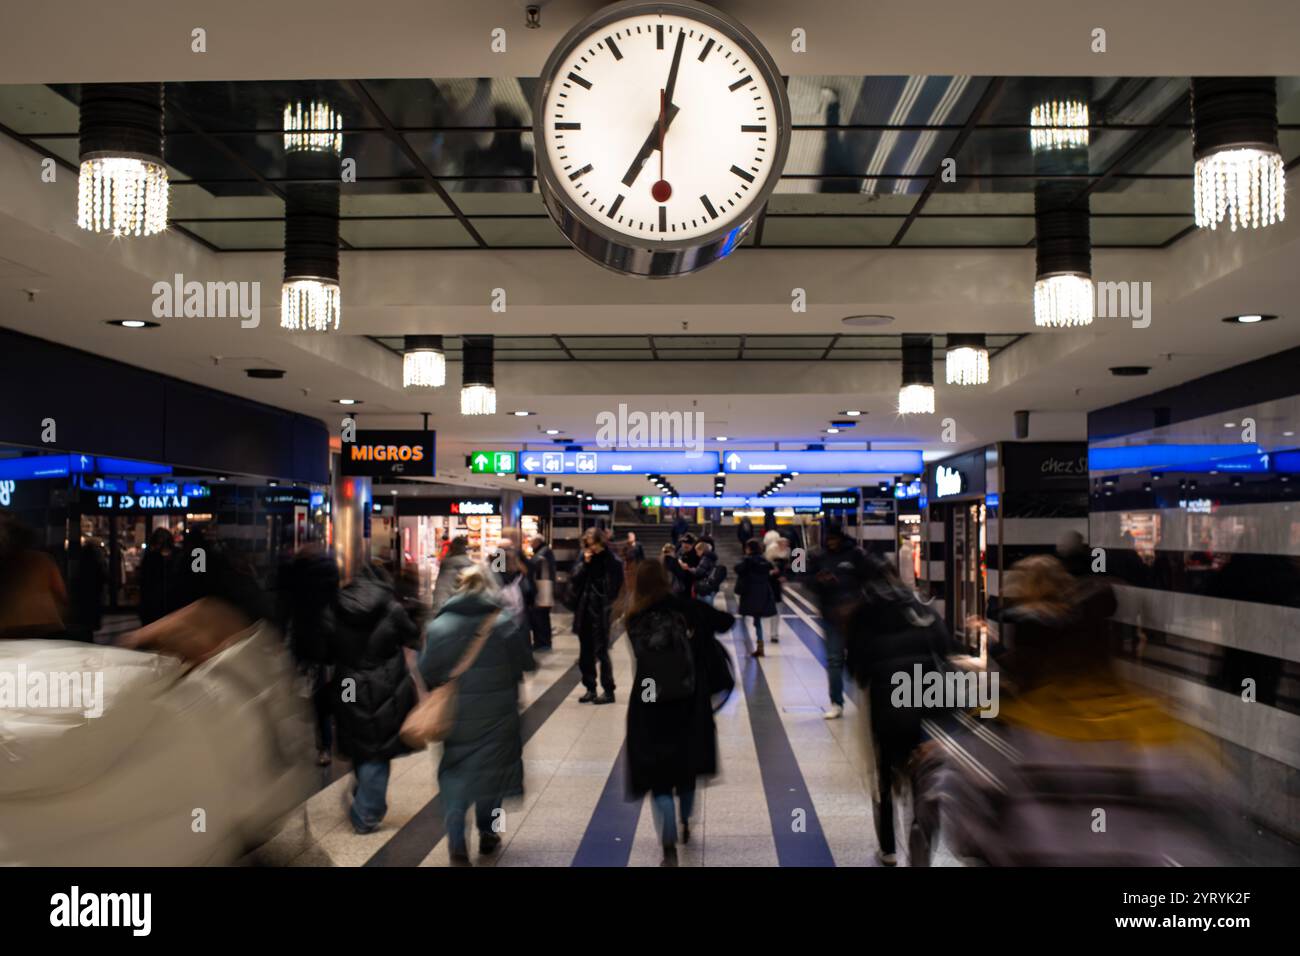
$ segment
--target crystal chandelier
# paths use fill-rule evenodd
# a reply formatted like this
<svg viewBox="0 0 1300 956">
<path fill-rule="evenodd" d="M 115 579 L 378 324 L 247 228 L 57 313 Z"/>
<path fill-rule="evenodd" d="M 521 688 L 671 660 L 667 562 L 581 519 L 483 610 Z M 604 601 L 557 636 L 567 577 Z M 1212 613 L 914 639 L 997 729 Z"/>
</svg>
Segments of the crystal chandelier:
<svg viewBox="0 0 1300 956">
<path fill-rule="evenodd" d="M 446 381 L 446 364 L 442 335 L 411 335 L 404 338 L 403 367 L 403 386 L 407 388 L 416 387 L 442 387 Z"/>
<path fill-rule="evenodd" d="M 986 344 L 986 337 L 982 334 L 951 334 L 947 336 L 945 359 L 947 384 L 976 385 L 986 384 L 989 380 L 989 356 Z"/>
<path fill-rule="evenodd" d="M 289 182 L 284 186 L 285 210 L 284 269 L 281 308 L 281 327 L 292 330 L 331 331 L 341 327 L 341 294 L 339 277 L 339 235 L 340 193 L 338 159 L 341 148 L 341 120 L 327 104 L 315 102 L 284 107 L 284 142 Z"/>
<path fill-rule="evenodd" d="M 902 380 L 898 398 L 898 411 L 899 415 L 918 414 L 933 414 L 935 410 L 935 400 L 933 382 L 932 336 L 907 334 L 902 336 Z"/>
<path fill-rule="evenodd" d="M 488 415 L 496 413 L 496 393 L 494 385 L 494 345 L 492 336 L 464 336 L 462 340 L 462 370 L 461 415 Z"/>
<path fill-rule="evenodd" d="M 1196 226 L 1214 229 L 1226 219 L 1232 229 L 1261 228 L 1285 219 L 1285 170 L 1278 143 L 1276 92 L 1276 81 L 1270 77 L 1200 78 L 1192 79 L 1192 101 L 1194 172 L 1194 208 Z"/>
<path fill-rule="evenodd" d="M 283 115 L 284 145 L 286 152 L 302 150 L 331 152 L 341 155 L 342 147 L 342 118 L 326 103 L 313 102 L 305 105 L 301 103 L 285 106 Z"/>
<path fill-rule="evenodd" d="M 281 327 L 292 330 L 331 331 L 340 328 L 341 302 L 340 290 L 337 280 L 318 278 L 296 278 L 291 280 L 286 277 L 282 287 L 281 314 Z"/>
<path fill-rule="evenodd" d="M 1072 186 L 1049 182 L 1038 185 L 1035 191 L 1036 271 L 1034 290 L 1034 320 L 1038 327 L 1070 327 L 1092 324 L 1094 313 L 1094 299 L 1091 272 L 1090 210 L 1087 198 L 1076 200 Z"/>
<path fill-rule="evenodd" d="M 79 130 L 78 226 L 91 232 L 110 232 L 114 237 L 153 235 L 166 229 L 170 181 L 163 160 L 163 85 L 159 83 L 85 85 L 82 90 Z"/>
<path fill-rule="evenodd" d="M 1089 146 L 1089 112 L 1087 102 L 1071 101 L 1048 101 L 1032 108 L 1030 116 L 1031 132 L 1031 148 L 1036 151 L 1070 148 L 1083 148 Z"/>
</svg>

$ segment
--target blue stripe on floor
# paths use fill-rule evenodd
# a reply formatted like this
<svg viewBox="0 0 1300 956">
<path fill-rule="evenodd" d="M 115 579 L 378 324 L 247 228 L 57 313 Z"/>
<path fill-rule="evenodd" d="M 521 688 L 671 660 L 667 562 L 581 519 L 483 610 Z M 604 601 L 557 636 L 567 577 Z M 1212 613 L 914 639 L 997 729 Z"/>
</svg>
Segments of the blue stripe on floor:
<svg viewBox="0 0 1300 956">
<path fill-rule="evenodd" d="M 627 796 L 627 743 L 625 739 L 571 865 L 573 867 L 627 867 L 644 800 L 630 800 Z"/>
<path fill-rule="evenodd" d="M 738 678 L 744 689 L 746 705 L 757 754 L 779 866 L 833 867 L 835 863 L 781 719 L 780 713 L 758 660 L 749 656 L 750 647 L 743 619 L 738 619 L 732 631 L 737 660 Z M 802 816 L 802 832 L 796 831 L 795 824 Z"/>
</svg>

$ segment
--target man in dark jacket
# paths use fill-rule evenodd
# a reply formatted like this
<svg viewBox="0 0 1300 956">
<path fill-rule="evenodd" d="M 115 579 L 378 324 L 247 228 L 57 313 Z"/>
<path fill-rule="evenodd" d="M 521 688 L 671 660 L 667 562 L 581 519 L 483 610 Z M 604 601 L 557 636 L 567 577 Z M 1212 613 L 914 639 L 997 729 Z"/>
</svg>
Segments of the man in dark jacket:
<svg viewBox="0 0 1300 956">
<path fill-rule="evenodd" d="M 843 670 L 845 651 L 845 638 L 841 618 L 846 608 L 852 606 L 860 597 L 862 585 L 868 574 L 867 558 L 845 535 L 837 524 L 827 528 L 824 548 L 818 549 L 810 558 L 811 584 L 817 595 L 822 622 L 825 629 L 828 683 L 831 706 L 823 715 L 827 719 L 837 719 L 843 715 Z"/>
<path fill-rule="evenodd" d="M 334 609 L 330 646 L 335 670 L 333 681 L 339 750 L 352 759 L 357 780 L 349 819 L 358 834 L 377 830 L 387 810 L 386 797 L 391 759 L 408 751 L 399 736 L 401 725 L 416 701 L 417 691 L 410 677 L 403 648 L 417 646 L 419 634 L 398 599 L 386 573 L 370 565 L 363 565 L 356 577 L 340 591 Z"/>
<path fill-rule="evenodd" d="M 580 642 L 579 666 L 586 692 L 578 702 L 614 703 L 615 684 L 609 651 L 613 606 L 623 586 L 624 572 L 621 562 L 608 550 L 605 532 L 594 528 L 584 533 L 582 562 L 573 575 L 571 583 L 576 602 L 573 625 Z M 602 694 L 597 696 L 597 663 Z"/>
</svg>

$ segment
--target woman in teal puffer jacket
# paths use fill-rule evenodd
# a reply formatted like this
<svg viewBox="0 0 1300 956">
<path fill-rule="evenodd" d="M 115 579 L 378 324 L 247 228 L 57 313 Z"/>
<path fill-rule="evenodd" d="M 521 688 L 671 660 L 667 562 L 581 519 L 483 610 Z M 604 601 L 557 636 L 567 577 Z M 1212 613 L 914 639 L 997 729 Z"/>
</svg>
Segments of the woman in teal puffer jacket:
<svg viewBox="0 0 1300 956">
<path fill-rule="evenodd" d="M 503 604 L 490 575 L 478 565 L 462 572 L 457 588 L 427 627 L 425 645 L 419 660 L 420 672 L 429 688 L 444 684 L 473 642 L 489 613 L 498 615 L 489 635 L 470 668 L 458 678 L 455 726 L 444 743 L 438 776 L 453 864 L 468 865 L 465 819 L 470 803 L 475 805 L 480 854 L 488 855 L 501 844 L 495 824 L 504 798 L 523 794 L 522 738 L 517 685 L 525 673 L 535 668 L 528 640 L 526 622 L 513 617 Z"/>
</svg>

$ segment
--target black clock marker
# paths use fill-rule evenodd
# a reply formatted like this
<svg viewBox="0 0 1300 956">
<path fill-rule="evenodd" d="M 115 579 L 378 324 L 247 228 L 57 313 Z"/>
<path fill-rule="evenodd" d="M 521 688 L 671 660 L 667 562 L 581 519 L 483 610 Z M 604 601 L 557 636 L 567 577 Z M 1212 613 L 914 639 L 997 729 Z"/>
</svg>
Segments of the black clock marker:
<svg viewBox="0 0 1300 956">
<path fill-rule="evenodd" d="M 742 169 L 734 165 L 729 169 L 733 173 L 747 181 L 752 183 L 755 178 L 754 176 Z"/>
<path fill-rule="evenodd" d="M 706 195 L 701 195 L 700 200 L 709 214 L 711 218 L 716 219 L 718 215 L 714 207 Z"/>
<path fill-rule="evenodd" d="M 575 122 L 558 122 L 554 125 L 556 130 L 581 130 L 581 123 Z"/>
<path fill-rule="evenodd" d="M 606 37 L 604 41 L 614 56 L 616 61 L 623 58 L 622 54 L 612 37 Z"/>
<path fill-rule="evenodd" d="M 569 175 L 570 181 L 575 181 L 588 172 L 592 171 L 593 165 L 589 164 Z"/>
<path fill-rule="evenodd" d="M 612 204 L 607 213 L 607 217 L 613 219 L 622 203 L 624 199 L 624 196 L 620 194 Z"/>
<path fill-rule="evenodd" d="M 714 45 L 714 40 L 709 38 L 698 58 L 700 62 L 705 61 L 711 50 Z"/>
<path fill-rule="evenodd" d="M 656 25 L 656 45 L 657 49 L 663 49 L 664 45 L 664 30 L 663 25 Z"/>
<path fill-rule="evenodd" d="M 568 79 L 578 84 L 587 89 L 592 89 L 592 83 L 573 72 L 568 73 Z"/>
<path fill-rule="evenodd" d="M 659 208 L 659 225 L 658 227 L 660 232 L 667 232 L 666 206 L 661 205 Z"/>
<path fill-rule="evenodd" d="M 735 91 L 739 89 L 752 81 L 752 77 L 750 75 L 746 75 L 739 80 L 729 86 L 729 91 Z"/>
<path fill-rule="evenodd" d="M 753 133 L 759 133 L 768 131 L 766 125 L 741 125 L 740 129 L 742 132 Z"/>
</svg>

